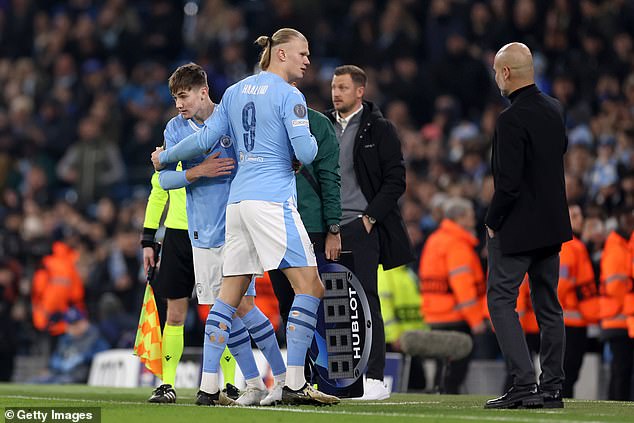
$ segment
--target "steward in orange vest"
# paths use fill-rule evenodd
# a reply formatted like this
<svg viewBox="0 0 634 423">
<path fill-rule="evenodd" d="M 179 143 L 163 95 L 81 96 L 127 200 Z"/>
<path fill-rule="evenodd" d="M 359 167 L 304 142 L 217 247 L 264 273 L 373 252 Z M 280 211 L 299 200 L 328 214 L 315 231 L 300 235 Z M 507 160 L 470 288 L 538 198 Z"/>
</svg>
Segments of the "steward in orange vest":
<svg viewBox="0 0 634 423">
<path fill-rule="evenodd" d="M 449 198 L 443 206 L 445 217 L 437 230 L 430 235 L 422 251 L 419 270 L 423 300 L 422 313 L 426 322 L 432 329 L 455 330 L 470 334 L 483 332 L 486 327 L 484 322 L 483 303 L 486 290 L 483 271 L 475 248 L 478 242 L 473 234 L 475 219 L 472 204 L 467 200 L 459 198 Z M 465 359 L 453 362 L 446 383 L 447 394 L 457 394 L 468 370 L 470 356 Z"/>
<path fill-rule="evenodd" d="M 476 238 L 456 223 L 448 219 L 444 219 L 439 227 L 428 239 L 422 252 L 419 270 L 419 276 L 421 280 L 421 291 L 423 295 L 422 313 L 428 324 L 466 322 L 472 329 L 483 323 L 482 299 L 485 294 L 484 276 L 479 259 L 474 249 L 478 242 Z"/>
<path fill-rule="evenodd" d="M 625 308 L 628 314 L 627 313 L 628 318 L 627 319 L 628 333 L 630 338 L 634 338 L 634 304 L 630 303 L 634 299 L 631 293 L 626 300 Z M 634 285 L 634 231 L 633 231 L 628 244 L 630 253 L 631 261 L 631 278 Z"/>
<path fill-rule="evenodd" d="M 570 205 L 569 212 L 573 234 L 573 239 L 562 244 L 560 255 L 560 265 L 558 291 L 558 297 L 563 309 L 566 339 L 566 345 L 564 357 L 564 366 L 565 378 L 562 389 L 563 397 L 572 398 L 574 386 L 578 378 L 579 373 L 587 347 L 587 324 L 598 322 L 599 318 L 599 302 L 598 291 L 593 268 L 586 245 L 577 237 L 583 227 L 583 216 L 581 208 L 577 205 Z"/>
<path fill-rule="evenodd" d="M 610 233 L 606 241 L 601 259 L 600 302 L 600 311 L 603 318 L 601 322 L 602 338 L 608 342 L 612 355 L 612 360 L 610 370 L 611 375 L 608 392 L 608 400 L 614 400 L 627 401 L 632 400 L 631 392 L 632 376 L 634 369 L 634 339 L 628 336 L 627 323 L 628 316 L 634 315 L 634 307 L 632 269 L 632 252 L 629 245 L 634 227 L 634 214 L 630 211 L 622 211 L 619 216 L 619 228 Z"/>
<path fill-rule="evenodd" d="M 41 331 L 46 331 L 54 337 L 65 333 L 66 325 L 63 316 L 71 305 L 85 311 L 84 300 L 84 286 L 75 265 L 79 254 L 64 242 L 53 242 L 52 253 L 42 259 L 41 267 L 35 272 L 33 278 L 32 295 L 33 323 L 35 328 Z"/>
</svg>

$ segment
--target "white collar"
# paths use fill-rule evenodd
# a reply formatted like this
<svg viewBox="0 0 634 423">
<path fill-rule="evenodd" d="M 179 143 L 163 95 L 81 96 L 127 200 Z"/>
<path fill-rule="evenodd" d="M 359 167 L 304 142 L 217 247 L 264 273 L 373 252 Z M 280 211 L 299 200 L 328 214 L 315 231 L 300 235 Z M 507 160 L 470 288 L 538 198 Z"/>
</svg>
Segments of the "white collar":
<svg viewBox="0 0 634 423">
<path fill-rule="evenodd" d="M 363 104 L 361 104 L 360 107 L 346 118 L 341 117 L 338 111 L 336 113 L 336 119 L 338 123 L 342 126 L 342 130 L 346 131 L 345 130 L 347 126 L 353 118 L 363 110 Z"/>
</svg>

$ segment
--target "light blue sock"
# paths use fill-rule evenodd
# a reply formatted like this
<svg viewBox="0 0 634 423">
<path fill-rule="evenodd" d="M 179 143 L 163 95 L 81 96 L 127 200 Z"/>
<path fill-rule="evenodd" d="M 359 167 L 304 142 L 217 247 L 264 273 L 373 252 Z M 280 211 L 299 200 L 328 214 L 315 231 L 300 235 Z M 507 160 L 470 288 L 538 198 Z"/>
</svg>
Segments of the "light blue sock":
<svg viewBox="0 0 634 423">
<path fill-rule="evenodd" d="M 256 305 L 249 313 L 242 317 L 242 321 L 253 338 L 258 347 L 263 353 L 271 368 L 273 375 L 276 376 L 286 372 L 286 368 L 275 334 L 273 326 L 267 317 L 261 311 Z"/>
<path fill-rule="evenodd" d="M 208 315 L 205 328 L 205 332 L 203 356 L 203 372 L 208 373 L 218 373 L 220 358 L 225 349 L 231 331 L 232 321 L 232 317 L 236 310 L 235 308 L 228 305 L 217 299 Z"/>
<path fill-rule="evenodd" d="M 320 299 L 310 295 L 304 294 L 296 294 L 290 311 L 286 329 L 287 343 L 287 366 L 304 366 L 306 353 L 311 344 L 314 334 L 317 318 L 316 313 L 320 303 Z"/>
<path fill-rule="evenodd" d="M 227 346 L 234 357 L 246 381 L 259 376 L 259 371 L 257 367 L 251 346 L 251 339 L 248 331 L 240 318 L 234 317 L 232 324 L 232 329 Z"/>
</svg>

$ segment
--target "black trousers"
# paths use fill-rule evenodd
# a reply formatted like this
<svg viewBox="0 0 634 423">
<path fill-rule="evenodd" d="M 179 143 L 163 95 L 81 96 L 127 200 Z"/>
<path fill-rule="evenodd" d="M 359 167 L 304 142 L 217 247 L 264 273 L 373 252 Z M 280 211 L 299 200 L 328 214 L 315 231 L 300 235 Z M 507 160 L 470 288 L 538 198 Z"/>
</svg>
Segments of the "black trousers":
<svg viewBox="0 0 634 423">
<path fill-rule="evenodd" d="M 530 353 L 515 309 L 520 285 L 527 272 L 530 279 L 531 299 L 539 326 L 541 339 L 540 354 L 542 372 L 539 379 L 542 387 L 549 390 L 561 389 L 564 379 L 564 371 L 563 367 L 565 336 L 563 313 L 557 294 L 559 270 L 559 253 L 541 253 L 509 255 L 502 253 L 497 238 L 488 238 L 489 274 L 487 284 L 487 300 L 492 322 L 496 332 L 496 336 L 515 385 L 526 385 L 535 383 L 536 377 Z"/>
<path fill-rule="evenodd" d="M 525 338 L 529 351 L 531 357 L 535 357 L 539 353 L 540 343 L 540 338 L 538 333 L 526 333 Z M 507 367 L 507 374 L 502 392 L 506 392 L 509 388 L 513 386 L 514 380 L 509 368 Z M 508 366 L 508 360 L 506 365 Z"/>
<path fill-rule="evenodd" d="M 634 369 L 634 338 L 629 338 L 625 332 L 623 336 L 609 337 L 608 342 L 613 355 L 610 370 L 610 378 L 608 394 L 608 400 L 627 401 L 634 399 L 632 395 L 632 376 Z"/>
<path fill-rule="evenodd" d="M 368 234 L 360 218 L 341 227 L 342 245 L 342 251 L 351 251 L 354 259 L 354 272 L 363 288 L 368 301 L 372 322 L 372 341 L 366 376 L 373 379 L 383 380 L 384 374 L 386 348 L 384 326 L 381 311 L 377 282 L 377 270 L 379 262 L 379 243 L 378 232 L 375 228 Z"/>
<path fill-rule="evenodd" d="M 580 370 L 587 347 L 588 340 L 587 333 L 587 327 L 579 327 L 565 326 L 566 339 L 564 361 L 564 368 L 565 378 L 562 391 L 562 396 L 566 398 L 574 398 L 574 386 L 578 379 Z"/>
</svg>

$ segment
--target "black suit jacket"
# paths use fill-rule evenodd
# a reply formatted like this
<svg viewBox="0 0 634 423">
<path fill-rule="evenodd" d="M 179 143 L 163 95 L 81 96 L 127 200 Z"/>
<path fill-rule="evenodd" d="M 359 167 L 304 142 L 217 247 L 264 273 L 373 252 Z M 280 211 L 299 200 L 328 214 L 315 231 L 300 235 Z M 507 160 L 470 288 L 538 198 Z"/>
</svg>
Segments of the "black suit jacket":
<svg viewBox="0 0 634 423">
<path fill-rule="evenodd" d="M 415 261 L 412 249 L 398 205 L 398 200 L 405 190 L 405 170 L 400 141 L 393 124 L 383 117 L 377 106 L 370 102 L 364 101 L 360 125 L 356 135 L 353 150 L 354 161 L 353 166 L 359 186 L 368 203 L 365 213 L 376 219 L 376 230 L 378 231 L 380 247 L 380 262 L 386 270 Z M 331 109 L 324 113 L 335 123 L 335 111 Z"/>
<path fill-rule="evenodd" d="M 493 137 L 492 166 L 495 190 L 486 218 L 486 225 L 495 231 L 504 254 L 524 253 L 544 248 L 560 246 L 564 242 L 571 239 L 572 235 L 565 192 L 563 157 L 567 147 L 563 108 L 558 101 L 544 94 L 534 85 L 519 89 L 511 95 L 512 104 L 499 115 Z"/>
</svg>

